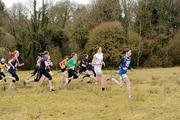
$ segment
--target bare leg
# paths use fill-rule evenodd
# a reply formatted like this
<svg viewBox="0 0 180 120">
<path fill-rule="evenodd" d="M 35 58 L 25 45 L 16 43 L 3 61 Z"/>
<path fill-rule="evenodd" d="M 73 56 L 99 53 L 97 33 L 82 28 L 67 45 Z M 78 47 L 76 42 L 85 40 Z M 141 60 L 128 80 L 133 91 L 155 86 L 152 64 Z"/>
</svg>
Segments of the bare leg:
<svg viewBox="0 0 180 120">
<path fill-rule="evenodd" d="M 90 75 L 90 78 L 96 81 L 97 82 L 99 82 L 98 78 L 92 75 Z"/>
<path fill-rule="evenodd" d="M 64 84 L 64 87 L 67 87 L 69 83 L 69 81 L 70 81 L 74 78 L 72 77 L 68 78 L 67 78 Z"/>
<path fill-rule="evenodd" d="M 98 82 L 98 78 L 94 76 L 91 72 L 87 70 L 85 73 L 85 76 L 84 75 L 82 79 L 86 78 L 85 77 L 89 77 L 94 80 L 96 81 L 94 82 Z"/>
<path fill-rule="evenodd" d="M 98 81 L 102 84 L 101 85 L 102 91 L 106 90 L 107 86 L 106 81 L 104 78 L 103 74 L 97 74 Z"/>
<path fill-rule="evenodd" d="M 49 80 L 49 85 L 50 91 L 54 91 L 53 86 L 52 80 Z"/>
<path fill-rule="evenodd" d="M 68 77 L 67 72 L 68 71 L 66 71 L 62 72 L 61 76 L 62 74 L 62 80 L 61 78 L 59 86 L 60 90 L 63 86 L 63 85 Z"/>
<path fill-rule="evenodd" d="M 62 73 L 62 81 L 64 82 L 67 77 L 68 77 L 67 72 L 68 71 L 66 71 Z"/>
<path fill-rule="evenodd" d="M 100 80 L 97 76 L 93 76 L 95 75 L 89 72 L 91 80 L 92 79 L 96 81 L 94 82 L 100 82 Z"/>
<path fill-rule="evenodd" d="M 12 82 L 17 80 L 13 77 L 11 76 L 7 77 L 12 80 L 9 85 L 8 89 L 6 90 L 11 90 L 13 86 L 15 83 L 16 82 Z"/>
<path fill-rule="evenodd" d="M 14 82 L 10 82 L 10 84 L 8 88 L 8 90 L 11 90 L 13 86 L 15 83 Z"/>
<path fill-rule="evenodd" d="M 118 80 L 114 78 L 110 79 L 113 81 L 118 85 L 121 87 L 124 85 L 124 82 L 121 78 L 120 76 L 119 80 Z"/>
<path fill-rule="evenodd" d="M 42 85 L 43 82 L 47 80 L 45 76 L 42 76 L 42 77 L 39 82 L 39 85 Z"/>
<path fill-rule="evenodd" d="M 27 84 L 32 83 L 30 82 L 34 82 L 34 78 L 31 79 L 23 81 Z"/>
<path fill-rule="evenodd" d="M 127 77 L 123 79 L 127 86 L 128 94 L 129 98 L 133 97 L 132 96 L 131 89 L 131 85 L 129 84 L 131 84 L 128 78 L 129 77 Z"/>
</svg>

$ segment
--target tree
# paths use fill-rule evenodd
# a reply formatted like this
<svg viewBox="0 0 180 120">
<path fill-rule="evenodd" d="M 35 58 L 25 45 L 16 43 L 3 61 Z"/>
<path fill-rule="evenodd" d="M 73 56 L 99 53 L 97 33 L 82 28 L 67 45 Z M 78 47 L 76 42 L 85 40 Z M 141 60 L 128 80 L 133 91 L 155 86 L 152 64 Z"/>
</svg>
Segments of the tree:
<svg viewBox="0 0 180 120">
<path fill-rule="evenodd" d="M 121 20 L 121 12 L 122 12 L 119 0 L 93 0 L 95 1 L 91 4 L 90 9 L 91 10 L 90 13 L 90 18 L 92 22 L 94 22 L 95 25 L 99 23 L 110 21 L 117 21 Z"/>
<path fill-rule="evenodd" d="M 68 0 L 65 0 L 57 2 L 54 6 L 52 6 L 49 10 L 48 17 L 49 15 L 50 24 L 51 26 L 49 27 L 52 27 L 56 29 L 64 29 L 66 26 L 68 22 L 72 16 L 73 13 L 75 8 L 74 4 L 73 4 Z"/>
</svg>

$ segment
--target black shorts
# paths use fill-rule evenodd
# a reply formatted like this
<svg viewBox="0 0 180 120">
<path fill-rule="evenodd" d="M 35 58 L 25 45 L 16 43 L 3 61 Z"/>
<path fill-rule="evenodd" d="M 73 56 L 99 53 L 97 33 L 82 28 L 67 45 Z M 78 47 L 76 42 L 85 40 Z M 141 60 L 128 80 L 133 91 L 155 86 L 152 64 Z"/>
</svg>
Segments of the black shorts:
<svg viewBox="0 0 180 120">
<path fill-rule="evenodd" d="M 50 80 L 52 80 L 52 76 L 50 75 L 48 70 L 40 69 L 40 70 L 37 75 L 35 79 L 33 80 L 37 82 L 41 79 L 42 75 L 43 75 L 49 79 Z"/>
<path fill-rule="evenodd" d="M 92 70 L 95 77 L 96 77 L 96 74 L 94 70 Z"/>
<path fill-rule="evenodd" d="M 34 72 L 33 71 L 33 76 L 36 75 L 36 74 L 39 70 L 39 66 L 36 66 Z"/>
<path fill-rule="evenodd" d="M 13 77 L 15 78 L 15 81 L 13 79 L 13 83 L 14 82 L 19 81 L 19 78 L 16 72 L 16 70 L 13 70 L 9 69 L 8 71 L 12 76 Z"/>
<path fill-rule="evenodd" d="M 77 79 L 78 77 L 77 72 L 75 70 L 69 69 L 68 72 L 68 78 L 74 77 L 73 78 L 73 79 Z"/>
<path fill-rule="evenodd" d="M 66 70 L 66 68 L 62 69 L 61 68 L 61 72 L 65 72 Z"/>
<path fill-rule="evenodd" d="M 48 69 L 45 70 L 49 72 L 50 72 L 50 71 L 49 67 Z"/>
<path fill-rule="evenodd" d="M 5 75 L 3 72 L 0 72 L 0 80 L 4 79 L 2 78 L 6 76 Z"/>
<path fill-rule="evenodd" d="M 85 67 L 81 67 L 79 71 L 80 74 L 84 72 L 86 72 L 87 68 Z"/>
</svg>

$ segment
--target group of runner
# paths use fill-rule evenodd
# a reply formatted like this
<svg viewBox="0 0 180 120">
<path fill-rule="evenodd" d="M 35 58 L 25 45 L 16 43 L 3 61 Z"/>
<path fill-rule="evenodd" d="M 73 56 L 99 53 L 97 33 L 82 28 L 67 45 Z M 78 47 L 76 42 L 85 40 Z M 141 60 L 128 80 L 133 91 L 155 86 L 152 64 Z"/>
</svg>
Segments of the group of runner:
<svg viewBox="0 0 180 120">
<path fill-rule="evenodd" d="M 60 70 L 62 75 L 63 87 L 68 87 L 68 86 L 73 80 L 78 79 L 80 74 L 83 74 L 83 77 L 79 80 L 82 80 L 87 77 L 91 78 L 95 83 L 99 83 L 101 85 L 101 89 L 102 91 L 106 91 L 107 89 L 107 85 L 106 81 L 107 81 L 104 76 L 102 69 L 103 65 L 105 68 L 105 62 L 103 61 L 103 57 L 102 48 L 98 46 L 95 50 L 96 53 L 93 56 L 93 57 L 92 61 L 89 60 L 89 56 L 86 54 L 81 61 L 78 61 L 78 56 L 76 53 L 72 53 L 70 57 L 66 57 L 61 61 L 59 63 Z M 43 81 L 46 78 L 48 78 L 49 84 L 49 88 L 50 92 L 55 90 L 53 84 L 52 79 L 53 81 L 53 74 L 50 68 L 53 66 L 50 55 L 48 51 L 43 51 L 45 52 L 41 53 L 37 56 L 35 70 L 24 82 L 25 87 L 28 84 L 32 82 L 36 82 Z M 24 65 L 24 63 L 20 63 L 19 60 L 19 55 L 20 57 L 19 51 L 15 50 L 16 51 L 11 52 L 12 58 L 8 61 L 7 65 L 4 58 L 1 58 L 0 65 L 0 82 L 4 81 L 5 82 L 6 82 L 8 77 L 11 81 L 8 88 L 6 89 L 8 90 L 12 89 L 13 85 L 18 81 L 19 81 L 19 78 L 16 72 L 17 71 L 17 67 L 20 67 Z M 120 60 L 119 65 L 119 69 L 118 73 L 120 77 L 120 79 L 118 80 L 114 78 L 109 78 L 109 80 L 113 81 L 121 87 L 126 84 L 128 91 L 128 97 L 132 99 L 131 91 L 131 87 L 130 82 L 127 75 L 127 70 L 130 69 L 131 55 L 131 49 L 128 48 L 123 50 L 122 54 L 122 58 Z M 6 68 L 7 70 L 10 74 L 10 76 L 6 76 L 3 70 Z M 41 76 L 46 76 L 43 80 Z"/>
</svg>

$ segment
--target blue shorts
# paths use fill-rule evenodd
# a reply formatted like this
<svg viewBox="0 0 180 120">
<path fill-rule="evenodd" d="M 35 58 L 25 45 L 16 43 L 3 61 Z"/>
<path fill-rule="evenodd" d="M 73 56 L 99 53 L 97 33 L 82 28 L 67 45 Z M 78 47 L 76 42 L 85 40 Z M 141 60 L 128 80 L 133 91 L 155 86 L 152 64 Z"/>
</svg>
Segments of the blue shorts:
<svg viewBox="0 0 180 120">
<path fill-rule="evenodd" d="M 119 70 L 119 72 L 118 72 L 121 77 L 122 79 L 123 77 L 123 79 L 128 77 L 127 74 L 127 72 L 123 70 Z"/>
</svg>

